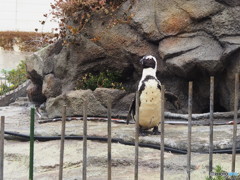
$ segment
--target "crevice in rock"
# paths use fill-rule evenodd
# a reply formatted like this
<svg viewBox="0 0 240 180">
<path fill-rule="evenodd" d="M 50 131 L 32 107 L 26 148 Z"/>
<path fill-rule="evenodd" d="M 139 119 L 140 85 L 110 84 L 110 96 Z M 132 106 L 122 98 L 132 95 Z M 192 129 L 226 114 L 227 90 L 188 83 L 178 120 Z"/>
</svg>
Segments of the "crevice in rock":
<svg viewBox="0 0 240 180">
<path fill-rule="evenodd" d="M 219 38 L 230 37 L 240 36 L 240 32 L 239 34 L 221 34 L 219 37 Z"/>
<path fill-rule="evenodd" d="M 88 65 L 94 63 L 98 62 L 97 63 L 104 61 L 107 61 L 105 57 L 99 57 L 97 58 L 85 60 L 79 65 L 83 66 L 87 64 Z"/>
<path fill-rule="evenodd" d="M 211 38 L 213 38 L 223 49 L 224 47 L 222 43 L 219 39 L 220 38 L 216 36 L 209 31 L 208 31 L 205 29 L 199 29 L 194 31 L 188 32 L 186 33 L 192 34 L 193 32 L 193 35 L 191 36 L 187 36 L 190 37 L 196 37 L 199 35 L 196 33 L 204 33 Z M 183 32 L 182 34 L 184 34 Z M 204 36 L 203 34 L 202 36 Z"/>
<path fill-rule="evenodd" d="M 169 54 L 165 55 L 164 60 L 167 61 L 168 59 L 172 59 L 173 58 L 181 55 L 194 50 L 200 47 L 201 46 L 196 46 L 196 47 L 188 49 L 188 50 L 176 52 L 177 53 Z"/>
<path fill-rule="evenodd" d="M 228 3 L 224 0 L 214 0 L 217 2 L 226 6 L 231 7 L 240 6 L 240 2 L 236 1 L 234 1 L 234 0 L 229 3 Z"/>
<path fill-rule="evenodd" d="M 60 40 L 58 41 L 57 41 L 51 50 L 50 49 L 49 56 L 50 56 L 54 54 L 55 54 L 55 55 L 60 53 L 63 48 L 63 42 L 64 41 Z"/>
</svg>

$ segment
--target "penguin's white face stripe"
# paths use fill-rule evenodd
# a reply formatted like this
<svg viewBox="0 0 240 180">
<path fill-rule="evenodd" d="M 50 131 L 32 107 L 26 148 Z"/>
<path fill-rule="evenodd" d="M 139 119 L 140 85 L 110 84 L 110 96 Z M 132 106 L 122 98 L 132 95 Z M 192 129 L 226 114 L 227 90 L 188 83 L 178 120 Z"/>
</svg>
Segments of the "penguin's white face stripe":
<svg viewBox="0 0 240 180">
<path fill-rule="evenodd" d="M 157 61 L 155 57 L 151 55 L 148 55 L 144 57 L 147 59 L 153 59 L 155 62 L 157 66 Z"/>
<path fill-rule="evenodd" d="M 155 65 L 154 68 L 149 67 L 147 68 L 143 68 L 142 75 L 142 77 L 140 81 L 138 86 L 138 90 L 140 90 L 140 88 L 143 82 L 146 78 L 147 76 L 151 76 L 155 78 L 158 82 L 161 85 L 156 76 L 157 66 L 157 62 L 156 58 L 150 55 L 146 55 L 148 56 L 145 56 L 140 60 L 142 64 L 145 63 L 141 61 L 144 61 L 153 60 L 153 64 L 155 61 Z"/>
<path fill-rule="evenodd" d="M 157 68 L 157 62 L 156 58 L 150 55 L 146 55 L 148 56 L 144 56 L 140 61 L 143 67 L 143 69 L 150 68 L 152 68 L 156 70 Z"/>
</svg>

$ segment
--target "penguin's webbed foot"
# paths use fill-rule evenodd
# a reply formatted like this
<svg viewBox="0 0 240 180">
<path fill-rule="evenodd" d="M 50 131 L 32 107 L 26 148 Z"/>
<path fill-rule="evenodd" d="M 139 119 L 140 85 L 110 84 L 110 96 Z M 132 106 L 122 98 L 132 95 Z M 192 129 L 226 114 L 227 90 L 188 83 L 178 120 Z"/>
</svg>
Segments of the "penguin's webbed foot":
<svg viewBox="0 0 240 180">
<path fill-rule="evenodd" d="M 139 129 L 139 136 L 148 136 L 149 135 L 149 131 L 148 131 L 144 129 L 140 126 Z"/>
<path fill-rule="evenodd" d="M 158 130 L 158 126 L 156 126 L 153 128 L 152 135 L 160 135 L 162 133 Z"/>
</svg>

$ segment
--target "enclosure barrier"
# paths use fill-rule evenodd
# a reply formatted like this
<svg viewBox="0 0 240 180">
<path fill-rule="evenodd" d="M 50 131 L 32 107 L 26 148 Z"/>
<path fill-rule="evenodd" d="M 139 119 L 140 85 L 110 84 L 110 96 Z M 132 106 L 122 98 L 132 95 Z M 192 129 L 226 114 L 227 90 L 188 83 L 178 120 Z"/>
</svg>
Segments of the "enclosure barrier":
<svg viewBox="0 0 240 180">
<path fill-rule="evenodd" d="M 164 109 L 165 101 L 164 103 L 165 99 L 164 97 L 165 95 L 165 87 L 166 86 L 162 85 L 161 92 L 161 119 L 162 123 L 161 121 L 161 128 L 160 143 L 160 180 L 164 180 Z"/>
<path fill-rule="evenodd" d="M 60 151 L 60 155 L 59 170 L 59 180 L 62 180 L 63 178 L 63 168 L 64 152 L 64 147 L 65 133 L 66 117 L 66 105 L 63 106 L 62 120 L 62 124 L 61 137 Z"/>
<path fill-rule="evenodd" d="M 111 180 L 112 178 L 112 168 L 111 170 L 112 164 L 112 149 L 111 145 L 112 141 L 111 123 L 111 113 L 112 109 L 111 105 L 112 103 L 110 99 L 108 99 L 108 180 Z"/>
<path fill-rule="evenodd" d="M 209 175 L 211 178 L 211 173 L 213 169 L 213 120 L 214 104 L 214 77 L 210 77 L 210 110 L 209 125 L 209 129 L 210 127 L 209 131 L 210 135 L 209 133 Z"/>
<path fill-rule="evenodd" d="M 188 121 L 188 140 L 187 157 L 187 179 L 190 180 L 191 170 L 191 142 L 192 120 L 192 91 L 193 83 L 191 82 L 189 82 L 188 93 L 188 116 L 189 114 Z"/>
<path fill-rule="evenodd" d="M 235 90 L 234 107 L 234 120 L 233 127 L 234 125 L 233 130 L 233 139 L 232 156 L 232 172 L 235 172 L 236 156 L 236 148 L 237 138 L 236 140 L 237 132 L 237 120 L 238 122 L 237 116 L 238 106 L 239 96 L 238 98 L 239 90 L 239 75 L 237 72 L 235 75 Z"/>
<path fill-rule="evenodd" d="M 85 180 L 87 179 L 87 101 L 85 100 L 83 104 L 84 105 L 83 108 L 83 122 L 84 120 L 83 129 L 83 160 L 82 179 Z"/>
<path fill-rule="evenodd" d="M 1 126 L 0 141 L 0 180 L 3 180 L 4 174 L 4 170 L 3 172 L 4 168 L 4 138 L 5 122 L 5 117 L 3 116 L 1 116 Z"/>
<path fill-rule="evenodd" d="M 34 174 L 34 131 L 35 115 L 35 108 L 31 108 L 31 112 L 30 127 L 30 147 L 29 162 L 29 180 L 33 180 Z"/>
<path fill-rule="evenodd" d="M 138 165 L 139 149 L 139 91 L 137 91 L 136 94 L 136 98 L 135 105 L 136 109 L 135 130 L 135 164 L 134 179 L 137 180 L 138 180 Z"/>
<path fill-rule="evenodd" d="M 213 136 L 214 131 L 213 127 L 214 97 L 214 77 L 210 77 L 210 95 L 209 102 L 210 104 L 209 129 L 209 175 L 211 178 L 211 173 L 213 169 Z M 193 82 L 189 82 L 188 93 L 188 135 L 187 142 L 188 145 L 187 150 L 187 167 L 186 165 L 187 177 L 185 177 L 189 180 L 191 179 L 191 150 L 192 122 L 192 96 Z M 236 155 L 236 144 L 238 117 L 238 103 L 239 97 L 238 98 L 239 89 L 239 75 L 237 72 L 235 76 L 234 103 L 234 112 L 233 135 L 232 160 L 232 164 L 231 171 L 235 173 Z M 107 144 L 108 148 L 107 159 L 107 179 L 110 180 L 112 179 L 112 154 L 111 149 L 113 140 L 111 134 L 111 110 L 111 102 L 108 98 L 107 125 Z M 87 131 L 87 101 L 85 100 L 83 104 L 83 156 L 82 175 L 82 179 L 85 180 L 87 179 L 87 138 L 88 140 Z M 164 97 L 165 89 L 162 85 L 161 98 L 161 113 L 162 121 L 161 125 L 160 146 L 160 180 L 164 180 L 164 150 L 166 149 L 164 146 L 164 101 L 165 103 Z M 139 154 L 139 93 L 137 90 L 136 95 L 136 111 L 135 134 L 135 155 L 134 178 L 136 180 L 138 180 L 139 170 L 138 168 L 139 164 L 138 162 Z M 34 161 L 34 139 L 37 137 L 34 137 L 34 119 L 35 109 L 31 107 L 31 112 L 30 137 L 29 135 L 30 142 L 29 165 L 29 179 L 32 180 L 34 179 L 33 173 Z M 59 180 L 63 180 L 64 148 L 65 133 L 66 115 L 66 106 L 64 104 L 62 114 L 62 125 L 60 147 L 59 177 Z M 4 176 L 3 172 L 4 168 L 4 131 L 5 117 L 1 116 L 0 151 L 0 180 L 3 180 Z"/>
</svg>

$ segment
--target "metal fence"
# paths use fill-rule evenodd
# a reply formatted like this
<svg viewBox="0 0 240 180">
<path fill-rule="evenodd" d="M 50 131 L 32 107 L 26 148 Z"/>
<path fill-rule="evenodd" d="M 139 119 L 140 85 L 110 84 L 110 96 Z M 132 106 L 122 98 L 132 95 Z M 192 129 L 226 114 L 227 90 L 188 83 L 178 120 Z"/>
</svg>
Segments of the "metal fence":
<svg viewBox="0 0 240 180">
<path fill-rule="evenodd" d="M 192 90 L 194 85 L 193 82 L 189 82 L 188 95 L 188 137 L 187 160 L 187 164 L 186 169 L 187 175 L 186 179 L 191 180 L 191 148 L 192 124 L 192 107 L 193 95 Z M 211 177 L 211 173 L 213 169 L 213 135 L 214 131 L 213 124 L 214 116 L 213 118 L 214 106 L 214 77 L 210 77 L 210 96 L 209 100 L 210 106 L 209 129 L 209 176 Z M 235 74 L 235 88 L 234 92 L 235 96 L 234 103 L 233 138 L 232 155 L 232 166 L 231 171 L 235 173 L 236 155 L 236 145 L 237 125 L 238 121 L 237 116 L 238 106 L 239 96 L 238 98 L 239 90 L 239 74 Z M 82 179 L 85 180 L 87 179 L 87 116 L 87 101 L 84 101 L 83 110 L 83 152 Z M 162 119 L 161 124 L 161 135 L 159 136 L 160 140 L 160 180 L 164 180 L 164 149 L 165 151 L 164 142 L 164 93 L 165 89 L 162 85 L 161 111 L 161 115 Z M 139 148 L 139 92 L 136 92 L 136 111 L 135 134 L 135 164 L 134 179 L 138 180 L 138 176 L 139 172 L 138 168 Z M 108 120 L 108 136 L 107 140 L 108 148 L 107 158 L 108 176 L 108 180 L 112 180 L 112 155 L 111 148 L 112 138 L 111 125 L 112 121 L 111 116 L 111 103 L 108 99 L 108 114 L 107 112 Z M 34 118 L 35 110 L 33 107 L 31 110 L 30 143 L 29 179 L 33 180 L 34 154 L 33 155 L 34 147 Z M 63 107 L 62 120 L 61 142 L 60 149 L 59 176 L 59 180 L 63 180 L 63 173 L 64 151 L 65 130 L 66 116 L 66 106 Z M 1 118 L 0 151 L 0 180 L 3 180 L 4 156 L 4 128 L 5 118 L 3 115 Z"/>
</svg>

